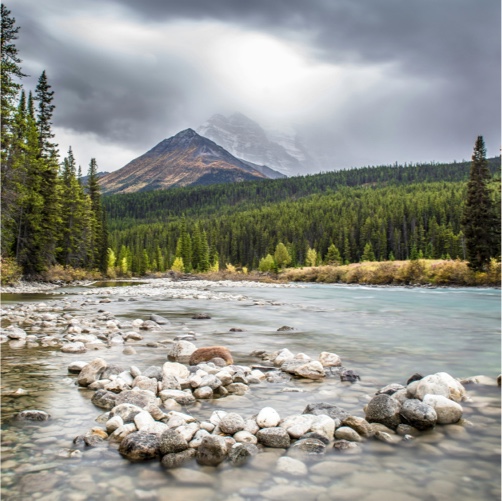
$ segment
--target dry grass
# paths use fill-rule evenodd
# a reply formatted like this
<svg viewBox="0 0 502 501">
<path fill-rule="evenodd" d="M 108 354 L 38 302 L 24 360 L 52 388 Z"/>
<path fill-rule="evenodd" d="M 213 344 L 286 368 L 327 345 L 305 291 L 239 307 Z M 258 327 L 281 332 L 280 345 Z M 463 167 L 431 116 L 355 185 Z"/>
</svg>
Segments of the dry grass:
<svg viewBox="0 0 502 501">
<path fill-rule="evenodd" d="M 468 267 L 467 262 L 459 260 L 421 260 L 403 261 L 366 262 L 340 266 L 332 266 L 306 267 L 299 269 L 288 269 L 281 273 L 281 278 L 288 281 L 334 283 L 385 285 L 429 285 L 480 286 L 500 286 L 501 278 L 501 263 L 493 259 L 487 272 L 474 272 Z"/>
</svg>

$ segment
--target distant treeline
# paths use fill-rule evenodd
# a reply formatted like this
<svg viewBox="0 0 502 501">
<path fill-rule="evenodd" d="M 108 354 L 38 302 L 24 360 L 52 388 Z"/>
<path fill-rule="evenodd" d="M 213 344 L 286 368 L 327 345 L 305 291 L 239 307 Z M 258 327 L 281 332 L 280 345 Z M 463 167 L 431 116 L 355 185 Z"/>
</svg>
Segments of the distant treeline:
<svg viewBox="0 0 502 501">
<path fill-rule="evenodd" d="M 179 252 L 182 231 L 206 235 L 211 262 L 217 257 L 221 267 L 228 263 L 253 269 L 269 254 L 273 256 L 279 242 L 284 243 L 291 258 L 290 266 L 310 265 L 314 254 L 318 263 L 327 261 L 328 248 L 334 244 L 340 255 L 340 262 L 349 263 L 368 260 L 368 256 L 377 260 L 404 260 L 412 258 L 466 258 L 466 247 L 461 225 L 470 162 L 448 164 L 431 164 L 408 166 L 388 166 L 347 170 L 285 179 L 180 189 L 106 197 L 104 201 L 109 219 L 109 241 L 115 252 L 130 256 L 128 270 L 134 273 L 144 270 L 146 259 L 151 271 L 164 271 L 170 268 Z M 500 158 L 489 159 L 490 171 L 496 175 L 491 183 L 494 198 L 500 200 Z"/>
</svg>

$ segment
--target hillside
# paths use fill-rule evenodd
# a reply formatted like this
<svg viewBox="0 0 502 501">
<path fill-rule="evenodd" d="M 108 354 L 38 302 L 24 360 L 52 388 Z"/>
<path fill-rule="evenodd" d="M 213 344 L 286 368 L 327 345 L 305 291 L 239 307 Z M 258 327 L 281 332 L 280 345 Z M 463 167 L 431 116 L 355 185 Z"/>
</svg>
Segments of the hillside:
<svg viewBox="0 0 502 501">
<path fill-rule="evenodd" d="M 212 141 L 199 135 L 191 129 L 187 129 L 168 139 L 164 140 L 147 152 L 120 169 L 104 176 L 99 180 L 104 194 L 117 193 L 130 193 L 156 190 L 179 186 L 209 185 L 223 183 L 232 183 L 267 178 L 271 174 L 264 168 L 260 170 L 249 163 L 238 159 L 223 148 Z"/>
</svg>

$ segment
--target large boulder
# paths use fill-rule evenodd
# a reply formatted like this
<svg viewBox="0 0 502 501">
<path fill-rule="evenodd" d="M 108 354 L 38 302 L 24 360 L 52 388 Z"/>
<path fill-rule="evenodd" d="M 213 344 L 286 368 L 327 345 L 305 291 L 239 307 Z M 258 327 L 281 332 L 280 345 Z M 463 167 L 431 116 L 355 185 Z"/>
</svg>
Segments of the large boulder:
<svg viewBox="0 0 502 501">
<path fill-rule="evenodd" d="M 131 461 L 138 461 L 156 458 L 159 454 L 160 441 L 158 435 L 142 431 L 138 431 L 129 434 L 120 442 L 119 453 Z"/>
<path fill-rule="evenodd" d="M 172 362 L 189 363 L 190 359 L 192 355 L 198 348 L 192 343 L 184 340 L 180 340 L 174 343 L 168 354 L 168 360 Z"/>
<path fill-rule="evenodd" d="M 220 346 L 211 346 L 209 347 L 200 348 L 193 352 L 190 358 L 189 363 L 191 365 L 197 365 L 203 362 L 209 361 L 215 358 L 220 358 L 224 360 L 227 365 L 233 365 L 233 360 L 232 356 L 230 352 L 226 347 Z"/>
<path fill-rule="evenodd" d="M 465 389 L 458 381 L 448 374 L 444 372 L 426 376 L 416 383 L 415 398 L 422 400 L 426 394 L 441 395 L 456 402 L 460 402 L 466 398 L 466 393 Z"/>
<path fill-rule="evenodd" d="M 100 379 L 101 375 L 107 367 L 107 362 L 100 358 L 96 358 L 85 366 L 80 372 L 77 379 L 78 385 L 86 387 Z"/>
<path fill-rule="evenodd" d="M 437 415 L 437 424 L 451 424 L 456 423 L 461 419 L 463 412 L 462 406 L 456 402 L 441 395 L 436 395 L 426 394 L 423 399 L 423 403 L 433 408 Z"/>
<path fill-rule="evenodd" d="M 394 429 L 400 424 L 400 406 L 399 402 L 388 395 L 384 394 L 374 396 L 367 405 L 366 410 L 366 420 L 370 423 L 374 422 L 383 424 L 389 428 Z"/>
<path fill-rule="evenodd" d="M 216 466 L 223 462 L 227 456 L 227 445 L 226 440 L 222 437 L 214 435 L 203 437 L 201 444 L 197 450 L 196 459 L 200 465 L 211 466 Z"/>
<path fill-rule="evenodd" d="M 400 413 L 401 417 L 405 423 L 419 430 L 426 430 L 434 427 L 437 421 L 437 414 L 433 407 L 430 406 L 417 399 L 407 399 L 401 407 Z"/>
</svg>

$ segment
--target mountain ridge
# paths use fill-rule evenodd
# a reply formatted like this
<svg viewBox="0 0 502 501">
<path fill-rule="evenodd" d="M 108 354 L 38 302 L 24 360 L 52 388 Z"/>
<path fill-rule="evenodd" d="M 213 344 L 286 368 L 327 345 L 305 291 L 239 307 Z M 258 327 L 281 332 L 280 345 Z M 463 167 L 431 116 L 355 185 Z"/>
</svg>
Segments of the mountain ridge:
<svg viewBox="0 0 502 501">
<path fill-rule="evenodd" d="M 215 142 L 198 134 L 193 129 L 188 128 L 169 138 L 163 140 L 145 153 L 133 160 L 123 167 L 100 178 L 100 184 L 104 194 L 120 194 L 187 186 L 216 184 L 272 178 L 270 171 L 281 177 L 283 176 L 265 166 L 257 166 L 237 158 Z"/>
</svg>

